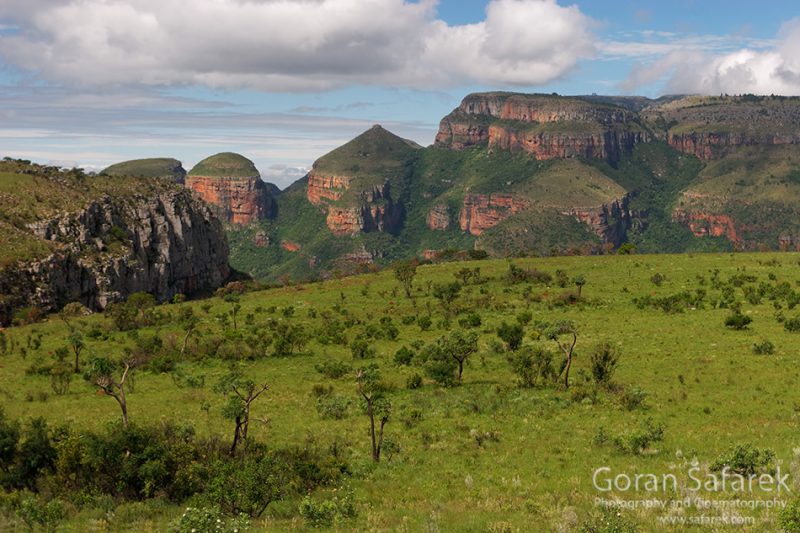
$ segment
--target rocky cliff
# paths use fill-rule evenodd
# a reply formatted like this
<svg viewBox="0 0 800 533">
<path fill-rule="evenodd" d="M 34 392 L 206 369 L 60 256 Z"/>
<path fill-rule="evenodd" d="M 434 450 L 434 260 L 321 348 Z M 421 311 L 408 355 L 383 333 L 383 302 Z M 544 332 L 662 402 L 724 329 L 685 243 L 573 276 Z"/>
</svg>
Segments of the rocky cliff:
<svg viewBox="0 0 800 533">
<path fill-rule="evenodd" d="M 405 212 L 404 206 L 393 195 L 395 188 L 403 190 L 409 171 L 409 163 L 420 146 L 401 138 L 376 125 L 346 144 L 317 160 L 307 178 L 306 198 L 312 204 L 318 206 L 326 213 L 326 226 L 336 237 L 374 231 L 394 233 L 400 230 Z"/>
<path fill-rule="evenodd" d="M 461 230 L 477 236 L 487 229 L 491 228 L 521 210 L 529 206 L 529 202 L 521 199 L 515 199 L 512 195 L 503 193 L 485 194 L 476 194 L 466 193 L 459 220 Z"/>
<path fill-rule="evenodd" d="M 198 197 L 211 204 L 217 214 L 223 221 L 237 225 L 247 225 L 273 216 L 276 208 L 275 200 L 269 192 L 267 184 L 262 180 L 253 162 L 237 154 L 221 153 L 203 160 L 192 169 L 186 179 L 186 186 L 196 193 Z"/>
<path fill-rule="evenodd" d="M 551 95 L 526 95 L 506 93 L 481 93 L 467 96 L 459 107 L 441 121 L 435 144 L 440 147 L 460 150 L 473 146 L 485 146 L 489 148 L 528 153 L 540 160 L 579 157 L 605 159 L 614 164 L 625 154 L 631 152 L 636 144 L 649 141 L 649 133 L 639 125 L 637 114 L 622 107 Z"/>
<path fill-rule="evenodd" d="M 228 244 L 221 224 L 206 205 L 196 201 L 187 190 L 167 188 L 152 194 L 129 195 L 124 198 L 105 196 L 92 200 L 80 210 L 29 223 L 26 228 L 36 238 L 53 243 L 56 251 L 45 257 L 8 264 L 0 273 L 0 323 L 8 324 L 15 309 L 34 305 L 45 312 L 57 310 L 70 301 L 78 301 L 92 309 L 101 310 L 109 303 L 141 291 L 152 293 L 161 302 L 179 293 L 188 295 L 217 288 L 228 278 L 230 271 L 228 264 Z"/>
<path fill-rule="evenodd" d="M 709 160 L 721 157 L 735 149 L 747 146 L 772 146 L 800 144 L 800 101 L 795 98 L 744 95 L 740 96 L 705 97 L 695 96 L 682 98 L 646 108 L 642 113 L 643 118 L 650 124 L 657 137 L 667 141 L 672 147 L 682 152 L 692 154 L 702 160 Z"/>
</svg>

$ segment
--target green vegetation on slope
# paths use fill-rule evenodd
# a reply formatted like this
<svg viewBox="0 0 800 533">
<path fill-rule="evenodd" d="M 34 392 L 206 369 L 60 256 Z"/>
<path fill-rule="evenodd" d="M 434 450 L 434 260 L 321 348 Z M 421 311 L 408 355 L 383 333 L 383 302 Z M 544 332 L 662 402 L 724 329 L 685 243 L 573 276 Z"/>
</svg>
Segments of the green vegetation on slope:
<svg viewBox="0 0 800 533">
<path fill-rule="evenodd" d="M 189 173 L 189 176 L 224 177 L 238 178 L 243 177 L 257 177 L 260 175 L 253 162 L 241 155 L 235 153 L 223 152 L 209 157 L 201 161 L 194 166 Z"/>
<path fill-rule="evenodd" d="M 180 161 L 172 158 L 148 158 L 146 159 L 131 160 L 112 165 L 104 169 L 99 173 L 102 175 L 117 176 L 132 176 L 154 178 L 177 178 L 182 179 L 186 173 L 182 166 Z"/>
<path fill-rule="evenodd" d="M 0 501 L 0 529 L 20 528 L 25 518 L 71 531 L 86 531 L 100 523 L 110 530 L 166 530 L 192 506 L 226 523 L 230 516 L 213 508 L 246 492 L 257 501 L 275 500 L 250 522 L 254 530 L 309 531 L 319 526 L 342 530 L 528 531 L 534 522 L 541 531 L 599 531 L 612 520 L 629 531 L 683 531 L 685 526 L 659 521 L 664 517 L 727 517 L 728 507 L 620 510 L 602 516 L 595 498 L 683 500 L 692 484 L 686 472 L 695 465 L 701 477 L 731 466 L 735 471 L 764 473 L 781 464 L 793 492 L 701 490 L 697 496 L 715 501 L 778 500 L 795 505 L 798 482 L 794 460 L 799 428 L 792 399 L 798 384 L 793 355 L 797 350 L 798 254 L 685 255 L 574 257 L 478 262 L 417 267 L 409 300 L 391 272 L 150 308 L 138 297 L 132 314 L 118 312 L 8 329 L 0 349 L 0 389 L 7 418 L 0 429 L 6 437 L 18 421 L 23 435 L 40 447 L 4 448 L 5 457 L 46 458 L 38 463 L 12 462 L 9 473 L 31 464 L 30 491 L 7 492 Z M 81 370 L 90 376 L 98 371 L 98 356 L 117 358 L 132 354 L 150 362 L 134 370 L 135 384 L 127 393 L 131 429 L 121 429 L 118 403 L 75 373 L 63 393 L 55 393 L 52 374 L 73 327 L 83 336 Z M 231 364 L 237 364 L 244 377 L 269 387 L 251 407 L 247 452 L 235 474 L 224 456 L 235 429 L 226 390 Z M 380 462 L 371 460 L 369 423 L 356 388 L 355 369 L 379 366 L 391 405 Z M 641 487 L 602 493 L 591 484 L 594 472 L 604 466 L 617 473 L 675 475 L 678 489 L 655 493 Z M 556 378 L 563 356 L 553 338 L 577 331 L 577 345 L 568 390 Z M 787 523 L 784 512 L 741 506 L 735 515 L 756 520 L 753 530 L 776 531 Z M 470 348 L 471 332 L 477 337 L 477 352 L 468 357 L 460 386 L 442 349 Z M 99 492 L 82 491 L 74 479 L 56 477 L 67 472 L 87 473 L 101 467 L 86 483 Z M 739 330 L 724 325 L 737 313 L 752 320 Z M 452 303 L 443 289 L 458 280 Z M 0 474 L 4 487 L 25 483 Z M 37 515 L 31 509 L 54 511 Z"/>
</svg>

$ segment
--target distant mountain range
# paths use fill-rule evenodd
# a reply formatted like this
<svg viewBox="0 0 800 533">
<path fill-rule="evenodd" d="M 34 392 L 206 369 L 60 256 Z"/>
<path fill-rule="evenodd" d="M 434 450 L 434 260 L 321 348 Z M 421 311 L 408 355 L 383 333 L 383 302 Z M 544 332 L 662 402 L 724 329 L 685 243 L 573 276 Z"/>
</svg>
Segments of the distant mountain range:
<svg viewBox="0 0 800 533">
<path fill-rule="evenodd" d="M 665 97 L 655 100 L 639 97 L 567 96 L 495 92 L 468 95 L 441 123 L 433 146 L 423 147 L 376 126 L 317 160 L 309 174 L 283 191 L 261 181 L 253 163 L 239 154 L 216 154 L 187 173 L 172 159 L 142 160 L 111 166 L 104 174 L 167 177 L 194 190 L 224 222 L 231 248 L 231 266 L 262 280 L 316 278 L 416 256 L 434 258 L 459 250 L 482 250 L 492 256 L 609 253 L 627 243 L 642 253 L 718 250 L 800 249 L 800 99 L 773 96 Z"/>
</svg>

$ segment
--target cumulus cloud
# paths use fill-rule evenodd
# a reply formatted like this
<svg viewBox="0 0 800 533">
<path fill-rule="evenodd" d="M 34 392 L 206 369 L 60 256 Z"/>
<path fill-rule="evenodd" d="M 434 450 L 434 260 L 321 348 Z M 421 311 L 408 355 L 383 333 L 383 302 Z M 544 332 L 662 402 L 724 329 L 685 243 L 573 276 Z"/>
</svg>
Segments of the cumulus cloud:
<svg viewBox="0 0 800 533">
<path fill-rule="evenodd" d="M 775 41 L 760 47 L 752 47 L 716 53 L 698 47 L 670 49 L 665 55 L 648 64 L 641 64 L 635 67 L 622 85 L 622 89 L 630 91 L 642 86 L 663 80 L 666 91 L 671 93 L 730 94 L 769 94 L 800 95 L 800 18 L 794 18 L 783 25 Z"/>
<path fill-rule="evenodd" d="M 582 59 L 593 55 L 592 21 L 575 6 L 561 6 L 554 0 L 492 0 L 487 7 L 485 20 L 475 24 L 452 26 L 436 17 L 436 0 L 423 0 L 414 3 L 402 0 L 194 0 L 188 3 L 183 0 L 2 0 L 0 20 L 19 29 L 11 35 L 0 35 L 0 55 L 8 62 L 53 81 L 84 85 L 156 85 L 196 84 L 222 88 L 244 87 L 267 91 L 316 91 L 354 84 L 386 85 L 425 88 L 477 82 L 498 85 L 540 85 L 565 75 Z"/>
</svg>

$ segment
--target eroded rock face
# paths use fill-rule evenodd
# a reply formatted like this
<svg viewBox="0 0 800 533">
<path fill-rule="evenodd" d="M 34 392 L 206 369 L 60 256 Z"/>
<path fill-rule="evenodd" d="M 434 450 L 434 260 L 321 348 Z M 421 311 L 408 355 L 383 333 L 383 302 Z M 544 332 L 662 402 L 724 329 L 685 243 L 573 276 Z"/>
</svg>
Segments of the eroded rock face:
<svg viewBox="0 0 800 533">
<path fill-rule="evenodd" d="M 15 265 L 0 272 L 0 293 L 7 296 L 0 305 L 0 323 L 8 323 L 15 307 L 34 305 L 47 312 L 57 310 L 70 301 L 78 301 L 93 310 L 102 310 L 111 302 L 119 300 L 135 292 L 150 292 L 160 301 L 170 300 L 175 294 L 190 294 L 214 289 L 222 285 L 231 272 L 228 263 L 228 244 L 221 223 L 206 205 L 196 201 L 188 191 L 176 190 L 149 197 L 139 196 L 125 202 L 114 202 L 107 197 L 92 202 L 82 211 L 31 224 L 29 228 L 38 237 L 59 243 L 59 251 L 44 259 Z"/>
<path fill-rule="evenodd" d="M 352 235 L 361 232 L 379 231 L 392 233 L 400 229 L 403 215 L 403 207 L 392 200 L 389 182 L 360 192 L 354 203 L 357 205 L 343 206 L 330 203 L 341 199 L 344 192 L 350 185 L 350 180 L 345 177 L 313 177 L 313 171 L 309 176 L 307 197 L 312 204 L 321 205 L 327 210 L 326 224 L 333 234 L 339 236 Z"/>
<path fill-rule="evenodd" d="M 460 151 L 473 145 L 531 154 L 541 160 L 558 158 L 581 157 L 606 159 L 613 163 L 619 160 L 624 153 L 629 153 L 636 144 L 650 140 L 648 134 L 636 125 L 637 115 L 631 111 L 611 106 L 601 106 L 575 99 L 536 95 L 520 95 L 500 93 L 469 94 L 456 110 L 441 121 L 435 145 Z"/>
<path fill-rule="evenodd" d="M 633 218 L 628 206 L 629 202 L 629 195 L 606 204 L 592 208 L 575 208 L 562 212 L 585 224 L 605 243 L 610 243 L 617 247 L 624 242 L 628 231 L 631 227 Z"/>
<path fill-rule="evenodd" d="M 344 176 L 339 176 L 321 175 L 313 171 L 308 176 L 307 197 L 310 203 L 317 205 L 321 204 L 323 200 L 336 201 L 342 198 L 344 191 L 348 190 L 350 186 L 351 178 Z"/>
<path fill-rule="evenodd" d="M 667 134 L 667 141 L 672 147 L 680 151 L 694 155 L 702 160 L 710 160 L 723 153 L 721 149 L 755 145 L 791 145 L 800 144 L 800 133 L 796 135 L 786 134 L 774 134 L 763 136 L 750 135 L 744 132 L 718 133 L 699 133 L 694 132 L 686 134 Z"/>
<path fill-rule="evenodd" d="M 247 177 L 223 177 L 188 175 L 185 180 L 186 186 L 193 191 L 202 199 L 213 206 L 219 217 L 226 222 L 238 225 L 245 225 L 271 217 L 275 209 L 275 203 L 266 186 L 259 176 Z"/>
<path fill-rule="evenodd" d="M 715 214 L 703 212 L 688 212 L 681 210 L 677 210 L 673 215 L 674 219 L 687 225 L 694 235 L 698 237 L 710 236 L 715 237 L 726 237 L 732 244 L 741 245 L 742 241 L 737 232 L 736 226 L 733 219 L 729 215 L 721 214 Z"/>
<path fill-rule="evenodd" d="M 450 215 L 447 206 L 443 204 L 436 204 L 428 213 L 426 219 L 427 227 L 432 230 L 444 231 L 450 228 Z"/>
<path fill-rule="evenodd" d="M 525 200 L 515 199 L 512 195 L 503 193 L 483 194 L 476 194 L 466 193 L 459 220 L 461 230 L 477 236 L 487 229 L 491 228 L 519 211 L 528 207 L 529 203 Z"/>
</svg>

